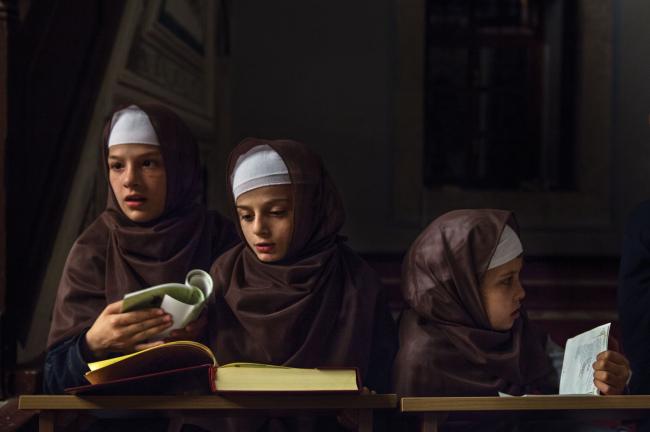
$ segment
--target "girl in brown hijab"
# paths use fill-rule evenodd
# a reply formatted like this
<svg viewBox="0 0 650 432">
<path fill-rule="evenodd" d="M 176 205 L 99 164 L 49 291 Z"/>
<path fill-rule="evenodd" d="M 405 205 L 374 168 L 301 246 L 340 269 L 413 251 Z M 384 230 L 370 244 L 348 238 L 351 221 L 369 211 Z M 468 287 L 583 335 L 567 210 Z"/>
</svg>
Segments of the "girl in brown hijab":
<svg viewBox="0 0 650 432">
<path fill-rule="evenodd" d="M 395 391 L 402 396 L 495 396 L 500 392 L 516 395 L 528 393 L 557 393 L 558 378 L 547 353 L 548 337 L 528 320 L 522 304 L 525 294 L 519 279 L 523 251 L 513 214 L 507 210 L 454 210 L 433 221 L 411 246 L 403 265 L 402 293 L 409 306 L 400 323 L 400 346 L 394 368 Z M 611 350 L 600 354 L 594 366 L 594 382 L 604 394 L 614 394 L 622 392 L 629 374 L 627 359 Z"/>
<path fill-rule="evenodd" d="M 189 130 L 175 114 L 162 106 L 141 104 L 117 110 L 106 124 L 101 150 L 109 187 L 106 209 L 81 235 L 72 247 L 63 271 L 54 308 L 45 367 L 44 391 L 59 394 L 64 388 L 85 384 L 84 373 L 88 370 L 87 362 L 144 348 L 148 338 L 157 334 L 171 325 L 171 319 L 162 309 L 151 309 L 121 314 L 121 300 L 126 293 L 163 283 L 184 281 L 187 272 L 193 268 L 206 269 L 215 258 L 237 242 L 231 223 L 215 212 L 208 212 L 201 202 L 202 191 L 198 148 Z M 171 337 L 198 338 L 202 329 L 198 321 L 183 329 L 172 333 Z"/>
<path fill-rule="evenodd" d="M 378 392 L 385 392 L 390 388 L 389 373 L 396 346 L 394 325 L 386 306 L 377 274 L 347 246 L 339 233 L 344 221 L 344 212 L 338 192 L 318 157 L 303 144 L 287 140 L 270 141 L 250 138 L 243 141 L 231 152 L 228 173 L 239 223 L 237 227 L 244 242 L 221 256 L 212 267 L 211 273 L 215 282 L 215 297 L 209 315 L 212 347 L 219 363 L 246 361 L 300 367 L 344 366 L 359 367 L 363 385 Z M 264 424 L 265 420 L 232 424 L 238 430 L 251 430 L 296 427 L 306 431 L 316 427 L 315 423 L 284 419 L 281 427 L 276 419 Z M 323 430 L 338 427 L 327 420 L 319 420 L 318 427 Z"/>
</svg>

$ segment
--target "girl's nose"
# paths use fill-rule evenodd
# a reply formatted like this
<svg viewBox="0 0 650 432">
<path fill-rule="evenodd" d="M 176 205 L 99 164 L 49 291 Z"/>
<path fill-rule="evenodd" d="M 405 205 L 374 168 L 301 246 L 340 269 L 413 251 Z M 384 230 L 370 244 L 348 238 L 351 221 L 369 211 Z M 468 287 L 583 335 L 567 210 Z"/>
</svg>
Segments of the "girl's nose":
<svg viewBox="0 0 650 432">
<path fill-rule="evenodd" d="M 129 163 L 125 169 L 124 178 L 124 186 L 128 188 L 132 188 L 139 185 L 138 171 L 131 165 Z"/>
<path fill-rule="evenodd" d="M 259 236 L 264 236 L 268 234 L 268 228 L 263 217 L 256 217 L 254 223 L 253 230 L 254 234 L 255 234 Z"/>
<path fill-rule="evenodd" d="M 526 295 L 525 290 L 522 285 L 519 277 L 516 277 L 515 284 L 516 282 L 516 296 L 517 300 L 521 302 L 525 297 Z"/>
</svg>

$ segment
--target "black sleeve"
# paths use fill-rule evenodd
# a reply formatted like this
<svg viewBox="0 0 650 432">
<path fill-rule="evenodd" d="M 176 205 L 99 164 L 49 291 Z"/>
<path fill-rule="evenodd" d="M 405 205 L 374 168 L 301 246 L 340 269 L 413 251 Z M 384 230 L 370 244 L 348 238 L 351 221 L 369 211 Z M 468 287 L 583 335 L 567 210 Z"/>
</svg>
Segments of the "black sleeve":
<svg viewBox="0 0 650 432">
<path fill-rule="evenodd" d="M 618 305 L 623 337 L 623 348 L 630 362 L 633 373 L 630 385 L 631 392 L 638 394 L 650 394 L 650 200 L 639 206 L 631 215 L 626 226 L 622 251 L 619 279 Z"/>
<path fill-rule="evenodd" d="M 89 371 L 87 363 L 83 358 L 82 353 L 82 344 L 84 343 L 85 331 L 80 334 L 63 341 L 47 352 L 44 367 L 43 392 L 49 394 L 63 394 L 65 388 L 89 384 L 84 377 L 85 372 Z"/>
</svg>

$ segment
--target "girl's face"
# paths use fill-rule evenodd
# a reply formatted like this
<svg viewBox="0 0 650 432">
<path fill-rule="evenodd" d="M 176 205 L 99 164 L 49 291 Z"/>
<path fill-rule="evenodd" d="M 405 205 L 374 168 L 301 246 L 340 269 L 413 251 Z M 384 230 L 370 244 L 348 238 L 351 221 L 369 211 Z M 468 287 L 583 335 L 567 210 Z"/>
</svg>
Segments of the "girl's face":
<svg viewBox="0 0 650 432">
<path fill-rule="evenodd" d="M 244 193 L 237 198 L 236 205 L 240 225 L 247 243 L 261 262 L 272 262 L 280 260 L 285 257 L 291 242 L 293 230 L 293 205 L 291 185 L 278 185 L 258 188 Z"/>
<path fill-rule="evenodd" d="M 519 257 L 506 263 L 487 271 L 484 276 L 481 286 L 481 293 L 484 307 L 491 325 L 493 329 L 503 331 L 510 330 L 514 324 L 515 320 L 519 317 L 520 313 L 521 302 L 525 296 L 525 292 L 520 282 L 519 276 L 523 263 L 523 259 Z"/>
<path fill-rule="evenodd" d="M 112 189 L 122 211 L 129 219 L 135 222 L 147 222 L 155 219 L 162 215 L 165 206 L 167 187 L 166 172 L 159 146 L 144 144 L 120 144 L 109 147 L 108 155 L 109 181 Z"/>
</svg>

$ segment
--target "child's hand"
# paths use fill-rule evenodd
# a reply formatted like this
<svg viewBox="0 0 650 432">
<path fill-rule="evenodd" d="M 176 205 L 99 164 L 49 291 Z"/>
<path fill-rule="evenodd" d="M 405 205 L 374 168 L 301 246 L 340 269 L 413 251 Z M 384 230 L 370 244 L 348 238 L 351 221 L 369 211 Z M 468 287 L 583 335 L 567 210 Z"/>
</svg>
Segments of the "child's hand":
<svg viewBox="0 0 650 432">
<path fill-rule="evenodd" d="M 597 361 L 593 364 L 594 374 L 594 383 L 602 395 L 618 395 L 623 393 L 631 374 L 629 363 L 625 356 L 615 351 L 602 351 L 597 357 Z"/>
<path fill-rule="evenodd" d="M 110 352 L 120 352 L 127 353 L 141 348 L 138 344 L 157 334 L 172 325 L 171 317 L 162 310 L 157 308 L 121 313 L 122 300 L 108 305 L 97 318 L 85 336 L 86 347 L 94 359 L 100 359 Z"/>
<path fill-rule="evenodd" d="M 173 340 L 190 340 L 197 341 L 201 339 L 207 327 L 207 313 L 205 309 L 204 309 L 198 318 L 190 323 L 185 327 L 181 329 L 177 329 L 170 332 L 169 337 L 165 339 L 166 341 Z"/>
</svg>

